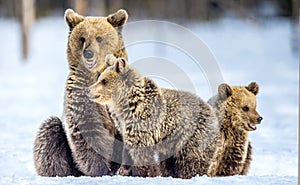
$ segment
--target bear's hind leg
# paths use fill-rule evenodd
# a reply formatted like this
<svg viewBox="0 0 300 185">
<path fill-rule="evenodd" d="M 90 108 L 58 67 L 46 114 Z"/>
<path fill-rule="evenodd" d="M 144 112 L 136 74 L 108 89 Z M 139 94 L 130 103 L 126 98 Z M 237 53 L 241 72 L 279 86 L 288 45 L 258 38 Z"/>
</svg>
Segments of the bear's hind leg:
<svg viewBox="0 0 300 185">
<path fill-rule="evenodd" d="M 67 138 L 60 119 L 56 117 L 52 117 L 45 121 L 41 126 L 39 130 L 35 139 L 34 148 L 34 159 L 35 167 L 37 171 L 38 175 L 50 177 L 59 176 L 81 176 L 82 174 L 76 167 L 73 161 L 71 150 L 68 144 Z"/>
</svg>

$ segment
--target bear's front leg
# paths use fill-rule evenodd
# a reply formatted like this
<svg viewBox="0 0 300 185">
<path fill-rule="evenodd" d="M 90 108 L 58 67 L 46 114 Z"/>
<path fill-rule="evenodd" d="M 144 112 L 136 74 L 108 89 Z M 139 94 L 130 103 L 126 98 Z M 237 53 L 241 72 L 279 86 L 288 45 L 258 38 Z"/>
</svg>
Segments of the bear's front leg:
<svg viewBox="0 0 300 185">
<path fill-rule="evenodd" d="M 117 171 L 117 175 L 126 176 L 131 176 L 132 175 L 132 171 L 131 166 L 127 165 L 121 165 L 119 169 Z"/>
<path fill-rule="evenodd" d="M 129 156 L 129 152 L 127 148 L 125 147 L 123 147 L 122 154 L 122 164 L 119 169 L 118 169 L 116 173 L 117 175 L 126 176 L 130 176 L 132 175 L 132 171 L 131 166 L 133 163 L 133 162 L 130 155 Z"/>
<path fill-rule="evenodd" d="M 240 174 L 241 175 L 247 175 L 248 171 L 249 171 L 250 165 L 252 158 L 252 147 L 250 142 L 249 140 L 247 154 L 245 162 L 243 166 L 243 168 Z"/>
<path fill-rule="evenodd" d="M 159 164 L 156 160 L 155 158 L 155 154 L 154 150 L 151 149 L 151 147 L 136 147 L 138 148 L 133 148 L 129 149 L 129 153 L 132 159 L 133 163 L 132 168 L 131 166 L 132 176 L 145 177 L 152 177 L 161 176 L 161 173 Z"/>
</svg>

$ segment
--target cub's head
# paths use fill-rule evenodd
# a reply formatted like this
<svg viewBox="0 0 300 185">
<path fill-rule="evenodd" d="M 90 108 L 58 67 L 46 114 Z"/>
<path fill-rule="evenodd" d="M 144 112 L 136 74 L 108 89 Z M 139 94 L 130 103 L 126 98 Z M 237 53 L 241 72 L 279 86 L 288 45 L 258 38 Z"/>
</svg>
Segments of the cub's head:
<svg viewBox="0 0 300 185">
<path fill-rule="evenodd" d="M 232 87 L 227 84 L 221 84 L 218 89 L 218 95 L 209 100 L 210 104 L 219 111 L 219 116 L 224 117 L 220 119 L 230 119 L 228 123 L 232 124 L 225 126 L 235 127 L 240 130 L 251 131 L 256 130 L 256 125 L 261 123 L 263 118 L 260 116 L 256 110 L 257 103 L 256 98 L 257 93 L 258 95 L 259 88 L 258 83 L 253 82 L 246 86 L 234 86 Z"/>
<path fill-rule="evenodd" d="M 123 82 L 122 79 L 122 74 L 128 69 L 128 65 L 126 59 L 122 58 L 116 58 L 111 54 L 106 56 L 105 60 L 106 68 L 95 83 L 86 89 L 86 93 L 89 98 L 93 101 L 97 103 L 104 104 L 109 104 L 112 100 L 112 95 L 117 94 L 121 87 Z"/>
<path fill-rule="evenodd" d="M 73 10 L 69 9 L 65 13 L 65 19 L 69 27 L 70 31 L 68 42 L 68 47 L 67 51 L 69 64 L 69 67 L 77 68 L 77 66 L 81 64 L 87 69 L 91 72 L 95 72 L 102 68 L 105 63 L 104 60 L 106 55 L 111 53 L 118 57 L 123 57 L 127 59 L 126 53 L 121 35 L 122 27 L 126 22 L 128 17 L 126 11 L 121 9 L 115 13 L 110 15 L 107 17 L 85 17 L 80 15 L 76 13 Z"/>
</svg>

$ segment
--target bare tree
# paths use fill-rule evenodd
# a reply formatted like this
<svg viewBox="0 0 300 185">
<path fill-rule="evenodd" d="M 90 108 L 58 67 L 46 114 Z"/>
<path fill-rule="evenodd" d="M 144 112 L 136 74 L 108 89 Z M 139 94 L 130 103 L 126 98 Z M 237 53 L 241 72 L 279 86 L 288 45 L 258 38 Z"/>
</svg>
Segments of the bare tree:
<svg viewBox="0 0 300 185">
<path fill-rule="evenodd" d="M 30 28 L 33 23 L 35 19 L 35 0 L 22 0 L 21 3 L 21 18 L 20 16 L 21 21 L 22 39 L 22 55 L 23 59 L 26 59 L 28 57 L 29 49 L 29 32 Z"/>
<path fill-rule="evenodd" d="M 74 9 L 75 7 L 76 12 L 77 12 L 82 15 L 87 15 L 88 11 L 88 5 L 89 1 L 87 0 L 75 0 Z"/>
</svg>

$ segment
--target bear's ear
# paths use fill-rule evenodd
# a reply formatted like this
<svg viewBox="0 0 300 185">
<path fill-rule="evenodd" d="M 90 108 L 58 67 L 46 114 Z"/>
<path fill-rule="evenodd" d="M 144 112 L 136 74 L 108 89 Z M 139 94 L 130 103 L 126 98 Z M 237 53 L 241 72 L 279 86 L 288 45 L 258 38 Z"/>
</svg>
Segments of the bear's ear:
<svg viewBox="0 0 300 185">
<path fill-rule="evenodd" d="M 105 59 L 106 67 L 109 67 L 114 65 L 116 61 L 116 57 L 112 54 L 107 54 L 109 55 L 106 55 Z"/>
<path fill-rule="evenodd" d="M 118 58 L 115 64 L 115 69 L 117 73 L 121 73 L 124 72 L 125 69 L 127 65 L 126 59 L 122 58 Z"/>
<path fill-rule="evenodd" d="M 148 91 L 148 93 L 155 93 L 159 92 L 159 88 L 153 80 L 148 78 L 145 78 L 145 83 L 146 91 Z"/>
<path fill-rule="evenodd" d="M 73 28 L 78 24 L 84 20 L 84 17 L 78 14 L 71 9 L 67 9 L 65 12 L 65 19 L 69 27 L 69 28 L 71 32 Z"/>
<path fill-rule="evenodd" d="M 114 27 L 119 27 L 120 30 L 125 23 L 126 23 L 128 16 L 127 12 L 125 10 L 121 9 L 116 12 L 117 13 L 112 14 L 107 17 L 107 21 Z"/>
<path fill-rule="evenodd" d="M 225 100 L 230 96 L 232 95 L 232 89 L 228 84 L 224 83 L 220 85 L 219 84 L 218 91 L 219 97 L 223 100 Z"/>
<path fill-rule="evenodd" d="M 255 95 L 257 95 L 259 91 L 259 87 L 257 83 L 256 82 L 252 82 L 247 86 L 245 87 L 247 90 L 251 92 Z"/>
</svg>

